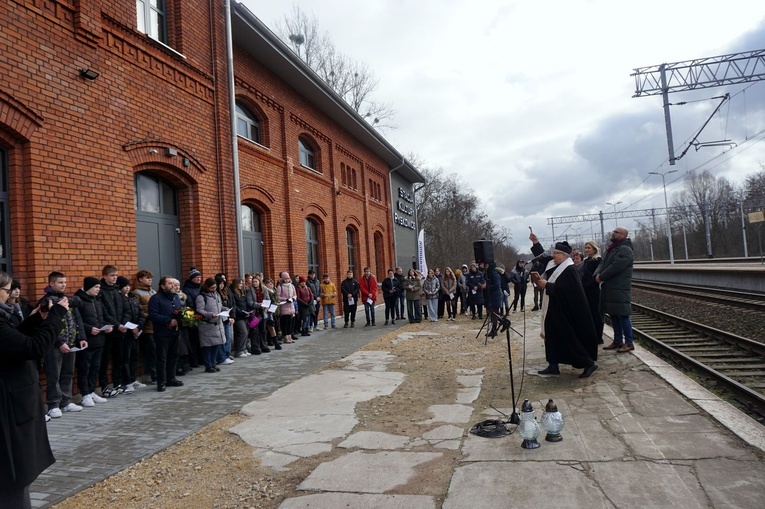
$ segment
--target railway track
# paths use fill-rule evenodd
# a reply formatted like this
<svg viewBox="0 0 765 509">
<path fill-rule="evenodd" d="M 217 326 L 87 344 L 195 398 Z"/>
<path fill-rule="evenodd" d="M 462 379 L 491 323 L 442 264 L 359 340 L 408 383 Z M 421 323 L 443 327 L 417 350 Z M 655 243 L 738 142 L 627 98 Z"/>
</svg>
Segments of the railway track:
<svg viewBox="0 0 765 509">
<path fill-rule="evenodd" d="M 724 305 L 756 310 L 765 312 L 765 295 L 756 293 L 717 288 L 705 287 L 673 283 L 633 280 L 632 284 L 633 288 L 644 290 L 660 292 L 664 294 L 669 294 L 716 303 Z"/>
<path fill-rule="evenodd" d="M 760 422 L 765 422 L 765 344 L 719 330 L 644 306 L 633 303 L 633 313 L 632 318 L 634 334 L 653 349 L 692 369 L 706 379 L 714 379 L 716 387 L 722 390 L 722 396 L 730 395 L 749 410 L 758 414 Z"/>
</svg>

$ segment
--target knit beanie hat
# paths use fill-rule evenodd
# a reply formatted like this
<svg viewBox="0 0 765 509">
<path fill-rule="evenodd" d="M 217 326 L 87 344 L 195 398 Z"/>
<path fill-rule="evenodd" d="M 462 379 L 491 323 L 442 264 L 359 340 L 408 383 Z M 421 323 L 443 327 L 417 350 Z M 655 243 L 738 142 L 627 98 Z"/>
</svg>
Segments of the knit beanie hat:
<svg viewBox="0 0 765 509">
<path fill-rule="evenodd" d="M 84 280 L 83 286 L 83 290 L 86 292 L 93 288 L 94 286 L 99 285 L 100 285 L 100 280 L 94 277 L 86 277 Z"/>
<path fill-rule="evenodd" d="M 190 281 L 196 277 L 201 277 L 202 273 L 195 268 L 197 267 L 191 267 L 190 269 L 189 276 Z"/>
<path fill-rule="evenodd" d="M 123 276 L 119 276 L 116 282 L 116 286 L 120 289 L 121 289 L 129 285 L 130 285 L 130 281 L 126 278 Z"/>
</svg>

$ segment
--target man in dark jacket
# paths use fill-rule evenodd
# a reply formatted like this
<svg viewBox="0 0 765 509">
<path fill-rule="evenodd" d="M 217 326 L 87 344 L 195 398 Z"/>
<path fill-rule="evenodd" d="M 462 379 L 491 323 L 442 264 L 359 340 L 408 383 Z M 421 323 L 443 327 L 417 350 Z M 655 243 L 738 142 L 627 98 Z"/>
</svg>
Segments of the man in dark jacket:
<svg viewBox="0 0 765 509">
<path fill-rule="evenodd" d="M 96 386 L 99 378 L 99 372 L 105 340 L 105 335 L 113 332 L 113 326 L 106 322 L 102 301 L 97 297 L 100 292 L 100 281 L 93 277 L 85 277 L 82 288 L 74 294 L 80 299 L 79 309 L 88 343 L 88 348 L 79 352 L 76 359 L 78 388 L 83 396 L 82 401 L 82 407 L 93 407 L 97 403 L 106 403 L 106 399 L 95 393 Z M 103 395 L 106 388 L 102 384 L 101 389 Z"/>
<path fill-rule="evenodd" d="M 127 330 L 124 326 L 129 317 L 124 307 L 124 300 L 116 283 L 119 276 L 118 270 L 115 266 L 107 265 L 102 270 L 102 275 L 98 297 L 103 306 L 104 320 L 113 327 L 112 332 L 106 335 L 102 352 L 99 374 L 99 383 L 104 397 L 115 397 L 124 392 L 124 387 L 120 368 L 122 364 L 121 351 L 122 336 Z M 113 387 L 109 388 L 108 370 L 110 359 L 112 364 L 112 373 Z"/>
<path fill-rule="evenodd" d="M 358 301 L 359 300 L 360 288 L 359 282 L 354 277 L 353 272 L 349 270 L 346 278 L 341 285 L 341 290 L 343 298 L 344 318 L 344 328 L 351 327 L 355 327 L 355 318 Z"/>
<path fill-rule="evenodd" d="M 166 386 L 177 387 L 184 385 L 175 376 L 178 360 L 178 322 L 177 315 L 182 306 L 180 300 L 174 289 L 175 279 L 169 276 L 163 276 L 160 280 L 160 287 L 158 292 L 150 298 L 147 318 L 153 323 L 156 354 L 157 392 L 165 392 Z"/>
<path fill-rule="evenodd" d="M 398 301 L 398 296 L 401 291 L 401 286 L 392 269 L 388 269 L 388 277 L 382 282 L 382 291 L 385 304 L 385 325 L 388 325 L 390 319 L 393 325 L 395 325 L 396 313 L 396 308 Z"/>
<path fill-rule="evenodd" d="M 395 313 L 396 311 L 395 319 L 404 319 L 406 315 L 405 316 L 406 298 L 406 291 L 404 287 L 405 276 L 404 276 L 402 267 L 396 267 L 394 276 L 398 282 L 399 290 L 397 297 L 397 302 L 395 306 Z"/>
<path fill-rule="evenodd" d="M 186 303 L 189 307 L 194 308 L 196 300 L 201 293 L 202 273 L 194 267 L 191 267 L 188 280 L 184 283 L 182 291 L 186 296 Z M 199 333 L 198 328 L 194 327 L 187 327 L 189 348 L 188 357 L 188 367 L 185 369 L 197 367 L 203 363 L 201 355 L 201 349 L 199 341 Z"/>
<path fill-rule="evenodd" d="M 595 281 L 601 285 L 601 313 L 608 313 L 611 318 L 614 334 L 614 339 L 612 343 L 604 348 L 604 350 L 616 350 L 618 354 L 634 350 L 632 327 L 630 318 L 631 312 L 631 284 L 633 268 L 633 251 L 631 241 L 628 237 L 628 230 L 622 227 L 617 227 L 612 233 L 609 244 L 602 262 L 595 271 Z"/>
<path fill-rule="evenodd" d="M 49 311 L 43 312 L 38 308 L 15 329 L 9 322 L 10 308 L 6 303 L 12 279 L 8 274 L 0 271 L 0 335 L 3 347 L 0 351 L 0 431 L 0 506 L 14 508 L 30 508 L 29 486 L 44 470 L 55 462 L 51 449 L 45 422 L 45 413 L 39 379 L 37 363 L 53 346 L 67 322 L 68 299 L 64 296 L 51 306 Z"/>
</svg>

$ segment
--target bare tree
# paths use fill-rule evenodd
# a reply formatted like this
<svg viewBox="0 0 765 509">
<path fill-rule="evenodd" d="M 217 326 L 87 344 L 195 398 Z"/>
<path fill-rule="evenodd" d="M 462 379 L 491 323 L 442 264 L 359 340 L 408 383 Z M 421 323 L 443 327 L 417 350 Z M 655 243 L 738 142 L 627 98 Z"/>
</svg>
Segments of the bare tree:
<svg viewBox="0 0 765 509">
<path fill-rule="evenodd" d="M 415 165 L 425 177 L 426 183 L 416 190 L 417 217 L 420 227 L 425 230 L 426 252 L 429 266 L 440 267 L 450 266 L 454 269 L 473 259 L 473 243 L 477 240 L 484 239 L 493 240 L 495 260 L 508 266 L 514 264 L 519 252 L 510 244 L 511 236 L 508 229 L 498 227 L 480 209 L 479 201 L 472 189 L 461 181 L 457 174 L 446 175 L 440 170 L 424 168 L 420 165 Z M 418 156 L 410 156 L 409 161 L 419 161 Z"/>
<path fill-rule="evenodd" d="M 327 32 L 320 33 L 318 17 L 313 13 L 307 14 L 297 4 L 293 4 L 291 11 L 275 24 L 275 32 L 307 65 L 357 112 L 365 118 L 369 124 L 379 130 L 394 128 L 393 119 L 396 112 L 391 105 L 373 100 L 372 95 L 379 85 L 379 81 L 366 63 L 353 60 L 338 50 Z"/>
</svg>

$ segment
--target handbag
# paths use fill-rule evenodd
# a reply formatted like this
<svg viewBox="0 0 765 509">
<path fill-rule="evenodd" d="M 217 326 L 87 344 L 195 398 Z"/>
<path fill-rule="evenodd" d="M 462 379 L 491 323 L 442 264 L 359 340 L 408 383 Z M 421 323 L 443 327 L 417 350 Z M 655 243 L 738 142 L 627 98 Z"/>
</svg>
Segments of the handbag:
<svg viewBox="0 0 765 509">
<path fill-rule="evenodd" d="M 248 328 L 252 329 L 257 327 L 260 322 L 260 319 L 253 313 L 251 317 L 247 323 Z"/>
</svg>

